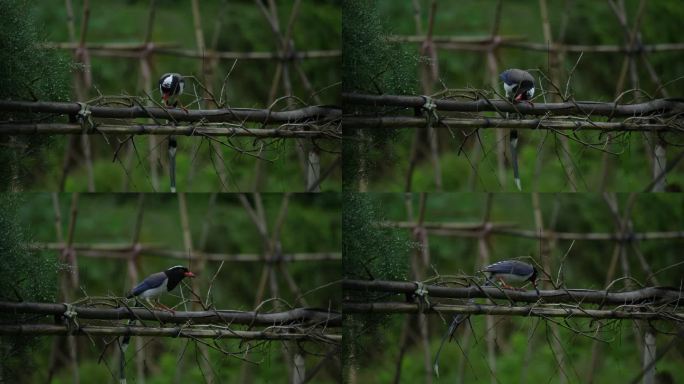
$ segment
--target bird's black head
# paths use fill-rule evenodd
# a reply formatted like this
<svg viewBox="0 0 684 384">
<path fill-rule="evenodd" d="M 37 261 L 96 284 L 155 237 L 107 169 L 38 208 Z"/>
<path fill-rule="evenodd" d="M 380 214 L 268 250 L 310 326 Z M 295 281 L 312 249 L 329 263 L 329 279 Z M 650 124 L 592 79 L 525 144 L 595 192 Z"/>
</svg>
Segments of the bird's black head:
<svg viewBox="0 0 684 384">
<path fill-rule="evenodd" d="M 533 271 L 528 280 L 531 282 L 537 294 L 537 296 L 540 296 L 540 293 L 537 286 L 536 281 L 538 277 L 538 270 L 533 265 Z"/>
<path fill-rule="evenodd" d="M 195 277 L 195 275 L 191 272 L 185 266 L 177 265 L 179 266 L 174 266 L 168 269 L 164 272 L 168 278 L 167 286 L 167 290 L 170 291 L 174 289 L 185 277 Z"/>
<path fill-rule="evenodd" d="M 533 269 L 533 271 L 528 280 L 534 284 L 536 281 L 538 276 L 538 272 L 536 268 L 537 267 L 532 267 Z"/>
</svg>

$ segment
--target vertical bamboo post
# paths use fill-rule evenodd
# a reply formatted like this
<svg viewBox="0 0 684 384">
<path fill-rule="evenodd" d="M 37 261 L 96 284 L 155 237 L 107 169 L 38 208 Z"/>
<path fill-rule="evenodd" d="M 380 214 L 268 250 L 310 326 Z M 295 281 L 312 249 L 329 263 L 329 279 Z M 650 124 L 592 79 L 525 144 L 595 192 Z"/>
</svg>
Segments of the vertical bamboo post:
<svg viewBox="0 0 684 384">
<path fill-rule="evenodd" d="M 78 287 L 78 268 L 75 253 L 73 249 L 73 241 L 75 232 L 75 228 L 78 215 L 78 208 L 79 194 L 73 192 L 70 211 L 70 217 L 67 234 L 67 238 L 62 251 L 62 256 L 60 262 L 69 264 L 70 275 L 61 277 L 61 287 L 62 299 L 69 303 L 72 299 L 71 292 Z M 78 353 L 76 336 L 71 335 L 66 336 L 68 348 L 69 361 L 72 369 L 72 381 L 77 384 L 80 382 L 78 362 Z"/>
<path fill-rule="evenodd" d="M 77 61 L 83 63 L 83 72 L 76 72 L 77 80 L 76 92 L 78 100 L 84 102 L 87 97 L 87 92 L 91 85 L 90 59 L 88 51 L 85 45 L 86 36 L 89 23 L 90 9 L 89 4 L 89 0 L 84 0 L 83 5 L 83 13 L 81 23 L 81 34 L 76 56 Z M 85 161 L 88 180 L 88 192 L 95 192 L 94 175 L 91 151 L 91 145 L 89 135 L 84 132 L 81 136 L 81 143 Z"/>
<path fill-rule="evenodd" d="M 401 383 L 401 376 L 403 360 L 405 353 L 408 348 L 408 344 L 409 334 L 412 323 L 412 316 L 402 316 L 402 329 L 399 340 L 399 353 L 396 360 L 395 367 L 395 372 L 393 382 L 397 384 Z M 411 222 L 414 220 L 413 209 L 413 194 L 407 190 L 404 194 L 404 199 L 407 221 Z M 415 271 L 415 257 L 411 257 L 411 272 Z M 407 173 L 408 178 L 411 176 L 412 172 Z M 414 6 L 417 6 L 417 0 L 414 1 Z M 410 181 L 406 186 L 410 189 Z M 417 144 L 414 140 L 413 145 Z"/>
<path fill-rule="evenodd" d="M 220 182 L 219 190 L 222 192 L 227 192 L 228 181 L 227 176 L 228 173 L 222 153 L 222 146 L 215 140 L 209 140 L 212 151 L 212 155 L 214 158 L 214 163 L 217 167 L 217 172 Z M 206 55 L 206 46 L 203 32 L 198 0 L 192 0 L 192 6 L 193 22 L 197 49 L 205 55 Z M 213 85 L 207 82 L 208 78 L 207 76 L 208 72 L 204 65 L 204 60 L 200 62 L 201 64 L 200 72 L 202 75 L 202 80 L 207 88 L 208 89 L 212 89 Z M 201 107 L 205 105 L 204 101 L 199 99 L 199 106 Z M 207 65 L 211 66 L 212 62 Z M 206 92 L 204 96 L 208 96 Z"/>
<path fill-rule="evenodd" d="M 571 191 L 576 193 L 577 189 L 576 184 L 577 184 L 573 162 L 570 156 L 570 151 L 568 142 L 568 138 L 564 135 L 557 135 L 561 146 L 561 159 L 562 167 L 565 172 Z M 555 46 L 551 28 L 546 0 L 539 0 L 540 10 L 542 21 L 542 26 L 544 38 L 549 46 Z M 561 80 L 561 72 L 560 68 L 561 62 L 561 51 L 554 51 L 549 53 L 550 68 L 549 77 L 551 82 L 558 84 Z M 561 97 L 557 94 L 551 94 L 552 101 L 560 101 Z"/>
<path fill-rule="evenodd" d="M 186 193 L 178 193 L 178 201 L 184 247 L 188 260 L 190 265 L 195 258 L 190 224 L 186 198 Z M 214 372 L 208 360 L 208 349 L 206 345 L 201 343 L 197 343 L 197 347 L 202 357 L 199 361 L 201 372 L 206 381 L 210 383 L 214 382 Z M 205 264 L 204 253 L 200 251 L 199 262 L 192 266 L 193 270 L 196 271 L 197 275 L 202 276 Z M 199 282 L 195 279 L 191 279 L 191 288 L 197 295 L 201 295 L 201 288 Z M 204 309 L 202 303 L 193 300 L 192 305 L 192 310 L 197 310 Z"/>
<path fill-rule="evenodd" d="M 133 227 L 131 239 L 131 251 L 127 260 L 127 266 L 129 279 L 133 285 L 139 281 L 139 255 L 141 250 L 140 241 L 144 212 L 144 205 L 145 195 L 141 193 L 138 197 L 136 212 L 136 218 Z M 135 337 L 135 344 L 136 378 L 137 382 L 145 384 L 145 361 L 146 355 L 144 347 L 144 339 L 141 337 Z"/>
<path fill-rule="evenodd" d="M 140 52 L 140 71 L 142 84 L 142 88 L 148 96 L 153 94 L 153 83 L 151 65 L 151 56 L 153 53 L 153 44 L 151 40 L 154 27 L 156 7 L 155 0 L 150 0 L 148 8 L 148 14 L 144 40 L 146 48 Z M 148 135 L 147 139 L 149 152 L 150 179 L 152 183 L 153 190 L 158 192 L 160 185 L 158 159 L 160 159 L 159 147 L 156 135 Z M 127 163 L 132 161 L 135 149 L 131 141 L 129 147 L 127 157 Z M 155 105 L 152 100 L 147 100 L 146 105 L 151 106 Z M 128 179 L 125 184 L 128 185 Z"/>
<path fill-rule="evenodd" d="M 492 43 L 489 46 L 486 52 L 487 68 L 491 86 L 495 89 L 499 88 L 498 67 L 498 62 L 496 56 L 498 49 L 498 44 L 500 23 L 502 7 L 502 1 L 499 0 L 496 7 L 494 21 L 492 25 L 491 38 Z M 507 183 L 505 162 L 506 144 L 506 139 L 505 130 L 497 129 L 495 132 L 497 161 L 497 172 L 499 184 L 504 188 Z M 475 175 L 468 181 L 473 190 L 476 178 Z M 477 156 L 480 156 L 482 150 L 478 149 Z"/>
<path fill-rule="evenodd" d="M 532 192 L 533 215 L 540 243 L 540 256 L 543 269 L 548 272 L 553 271 L 553 266 L 551 261 L 551 257 L 546 238 L 543 236 L 545 232 L 543 218 L 539 196 L 538 192 Z M 560 333 L 557 324 L 549 324 L 553 338 L 551 347 L 556 358 L 560 374 L 558 382 L 563 383 L 567 382 L 566 358 L 563 347 L 560 341 Z M 545 288 L 553 288 L 552 282 L 544 282 Z"/>
<path fill-rule="evenodd" d="M 647 327 L 644 333 L 643 367 L 645 371 L 643 378 L 643 384 L 655 384 L 655 377 L 656 365 L 654 364 L 656 357 L 656 336 L 651 327 Z"/>
<path fill-rule="evenodd" d="M 305 360 L 303 356 L 300 352 L 296 352 L 294 358 L 294 366 L 292 378 L 292 384 L 304 384 L 306 377 L 306 371 Z"/>
<path fill-rule="evenodd" d="M 484 230 L 480 232 L 478 239 L 479 262 L 481 266 L 487 266 L 491 261 L 489 248 L 490 222 L 491 210 L 493 202 L 493 195 L 489 193 L 486 195 L 485 210 L 483 217 L 483 226 Z M 496 349 L 497 328 L 494 324 L 494 316 L 485 316 L 487 352 L 487 357 L 490 374 L 490 383 L 497 384 L 497 379 L 496 375 L 497 369 L 495 347 Z"/>
</svg>

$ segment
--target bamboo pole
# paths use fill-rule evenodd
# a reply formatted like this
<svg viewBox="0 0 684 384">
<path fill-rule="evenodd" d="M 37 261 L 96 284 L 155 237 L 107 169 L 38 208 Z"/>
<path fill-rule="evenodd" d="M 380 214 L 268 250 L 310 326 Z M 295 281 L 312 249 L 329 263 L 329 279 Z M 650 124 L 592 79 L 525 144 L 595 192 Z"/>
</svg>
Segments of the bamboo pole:
<svg viewBox="0 0 684 384">
<path fill-rule="evenodd" d="M 608 319 L 637 320 L 664 320 L 676 322 L 684 322 L 684 313 L 671 311 L 653 310 L 649 311 L 609 310 L 590 309 L 574 307 L 557 307 L 533 306 L 483 305 L 479 304 L 471 305 L 448 305 L 436 304 L 422 311 L 428 314 L 453 314 L 488 315 L 553 318 L 584 318 L 597 320 Z M 391 302 L 356 303 L 344 302 L 341 309 L 345 313 L 406 314 L 414 314 L 419 312 L 418 305 L 413 303 Z"/>
<path fill-rule="evenodd" d="M 320 324 L 329 327 L 340 327 L 342 323 L 341 314 L 337 312 L 313 308 L 298 308 L 285 311 L 270 313 L 211 309 L 199 311 L 179 311 L 171 312 L 164 310 L 149 309 L 141 307 L 90 307 L 82 305 L 73 305 L 72 309 L 80 320 L 94 319 L 99 320 L 134 320 L 181 324 L 233 324 L 262 326 L 296 324 L 303 326 Z M 16 314 L 31 314 L 51 316 L 62 316 L 67 310 L 66 304 L 60 303 L 12 302 L 0 301 L 0 310 L 7 313 Z"/>
<path fill-rule="evenodd" d="M 306 333 L 285 331 L 243 331 L 227 329 L 198 329 L 190 327 L 151 327 L 129 326 L 81 326 L 74 330 L 69 330 L 67 326 L 46 324 L 25 324 L 21 325 L 0 325 L 0 334 L 7 335 L 59 335 L 80 336 L 129 336 L 184 338 L 238 339 L 245 340 L 289 340 L 312 341 L 335 344 L 340 343 L 343 335 L 335 334 L 323 334 L 310 331 Z"/>
<path fill-rule="evenodd" d="M 0 124 L 0 135 L 52 135 L 56 134 L 73 135 L 79 135 L 84 133 L 90 135 L 107 135 L 111 134 L 128 135 L 166 136 L 170 135 L 208 137 L 242 137 L 284 139 L 301 138 L 324 139 L 339 139 L 338 132 L 330 130 L 303 130 L 298 127 L 271 129 L 256 129 L 230 126 L 212 125 L 140 125 L 136 124 L 126 125 L 114 125 L 104 124 L 91 128 L 84 132 L 80 125 L 55 123 L 41 124 Z"/>
<path fill-rule="evenodd" d="M 486 196 L 486 200 L 482 223 L 485 228 L 478 238 L 478 261 L 480 266 L 483 267 L 490 264 L 489 236 L 490 232 L 486 224 L 489 220 L 491 215 L 491 210 L 493 202 L 493 195 L 489 192 Z M 493 316 L 485 316 L 485 325 L 488 332 L 486 333 L 487 355 L 488 368 L 490 372 L 490 380 L 491 384 L 497 384 L 497 379 L 496 375 L 497 369 L 496 349 L 497 330 Z M 464 372 L 459 372 L 459 376 L 463 377 Z M 501 7 L 501 2 L 499 2 L 498 7 Z"/>
<path fill-rule="evenodd" d="M 202 121 L 207 122 L 234 122 L 238 123 L 253 122 L 261 124 L 291 124 L 315 121 L 319 123 L 333 121 L 341 118 L 341 112 L 339 108 L 323 106 L 311 106 L 285 111 L 274 111 L 270 109 L 230 108 L 207 110 L 190 110 L 186 111 L 179 109 L 166 109 L 158 107 L 114 107 L 93 105 L 89 107 L 92 117 L 113 118 L 122 119 L 145 118 L 169 119 L 177 121 L 192 122 Z M 1 100 L 0 105 L 0 111 L 10 111 L 34 113 L 45 113 L 75 115 L 81 110 L 80 104 L 65 102 L 47 102 L 11 101 Z M 666 103 L 663 107 L 672 106 Z"/>
<path fill-rule="evenodd" d="M 560 373 L 558 382 L 562 384 L 567 382 L 568 378 L 567 376 L 566 357 L 563 347 L 560 341 L 560 335 L 557 324 L 553 323 L 549 325 L 553 338 L 551 343 L 551 347 L 556 360 Z M 539 194 L 535 192 L 531 194 L 533 210 L 533 214 L 537 232 L 542 233 L 544 232 L 544 223 L 540 203 Z M 551 261 L 551 257 L 547 242 L 540 239 L 540 255 L 542 264 L 544 271 L 553 271 L 554 267 Z M 546 289 L 552 287 L 552 283 L 548 280 L 543 283 Z"/>
<path fill-rule="evenodd" d="M 84 48 L 88 50 L 92 56 L 134 58 L 138 59 L 142 51 L 147 51 L 151 54 L 163 56 L 174 56 L 180 58 L 186 58 L 220 60 L 231 60 L 288 61 L 314 59 L 322 59 L 337 58 L 341 56 L 341 51 L 337 49 L 325 50 L 308 50 L 291 52 L 287 55 L 278 52 L 258 51 L 249 52 L 229 51 L 218 51 L 214 49 L 208 49 L 204 52 L 200 50 L 177 48 L 178 44 L 171 42 L 157 42 L 148 41 L 139 43 L 106 42 L 102 43 L 84 43 Z M 40 45 L 41 48 L 50 49 L 73 50 L 80 48 L 78 43 L 60 42 L 48 42 Z"/>
<path fill-rule="evenodd" d="M 611 305 L 636 305 L 648 303 L 656 305 L 677 305 L 684 300 L 684 293 L 680 293 L 678 289 L 665 287 L 649 287 L 621 292 L 614 292 L 602 290 L 578 289 L 569 288 L 550 290 L 540 290 L 540 296 L 533 290 L 522 291 L 514 290 L 506 290 L 491 286 L 447 287 L 434 285 L 423 285 L 432 298 L 446 298 L 459 299 L 482 298 L 520 302 L 535 303 L 541 299 L 545 303 L 577 303 Z M 375 280 L 353 280 L 347 279 L 342 281 L 342 289 L 347 290 L 358 290 L 404 294 L 411 294 L 416 291 L 414 282 Z"/>
<path fill-rule="evenodd" d="M 148 8 L 148 14 L 145 32 L 144 41 L 145 49 L 141 51 L 139 56 L 140 64 L 140 74 L 142 82 L 142 87 L 146 95 L 152 95 L 152 75 L 151 50 L 152 46 L 151 42 L 152 34 L 155 22 L 155 0 L 150 0 Z M 150 169 L 150 177 L 153 190 L 158 191 L 160 187 L 160 181 L 159 174 L 161 161 L 160 150 L 157 138 L 151 134 L 147 140 L 149 153 L 148 160 L 148 165 Z M 132 162 L 135 149 L 132 140 L 128 144 L 128 163 Z M 152 100 L 148 99 L 145 104 L 148 108 L 154 105 Z M 152 119 L 146 120 L 150 124 Z"/>
<path fill-rule="evenodd" d="M 438 111 L 473 112 L 500 112 L 518 113 L 526 115 L 573 115 L 622 117 L 681 113 L 684 109 L 684 101 L 668 99 L 656 99 L 646 102 L 631 104 L 619 104 L 612 102 L 578 101 L 570 101 L 555 103 L 536 103 L 532 105 L 524 103 L 514 104 L 502 99 L 480 99 L 472 101 L 445 99 L 434 99 Z M 360 105 L 376 107 L 387 107 L 420 108 L 425 103 L 424 98 L 417 96 L 391 95 L 377 95 L 350 93 L 342 93 L 343 102 L 352 105 Z M 0 109 L 3 109 L 3 103 L 0 101 Z"/>
<path fill-rule="evenodd" d="M 578 132 L 587 131 L 611 132 L 615 131 L 626 132 L 646 132 L 650 131 L 665 132 L 678 132 L 684 130 L 684 122 L 675 120 L 667 123 L 654 123 L 647 120 L 641 121 L 606 122 L 589 120 L 582 120 L 567 118 L 553 118 L 512 120 L 501 118 L 477 117 L 473 118 L 458 118 L 442 117 L 435 127 L 455 129 L 494 129 L 507 128 L 537 130 L 566 131 Z M 393 128 L 425 128 L 425 119 L 421 117 L 397 116 L 386 116 L 382 117 L 368 116 L 356 116 L 343 119 L 343 125 L 358 128 L 373 128 L 378 129 Z"/>
<path fill-rule="evenodd" d="M 139 281 L 139 257 L 140 251 L 139 242 L 142 229 L 144 214 L 144 205 L 145 195 L 141 193 L 138 197 L 136 217 L 133 227 L 131 245 L 131 251 L 128 256 L 127 264 L 128 268 L 128 273 L 131 287 Z M 135 345 L 136 377 L 141 383 L 145 383 L 145 367 L 146 353 L 142 338 L 135 338 Z M 121 351 L 121 359 L 126 355 Z"/>
</svg>

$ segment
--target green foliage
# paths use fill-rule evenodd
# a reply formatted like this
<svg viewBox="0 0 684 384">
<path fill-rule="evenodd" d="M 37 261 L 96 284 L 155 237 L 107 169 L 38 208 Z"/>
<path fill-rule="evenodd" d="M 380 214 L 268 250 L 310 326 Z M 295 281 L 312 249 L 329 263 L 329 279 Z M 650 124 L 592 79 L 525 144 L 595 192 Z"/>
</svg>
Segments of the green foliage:
<svg viewBox="0 0 684 384">
<path fill-rule="evenodd" d="M 345 278 L 362 279 L 406 280 L 408 271 L 408 257 L 414 245 L 410 241 L 406 234 L 392 229 L 379 227 L 384 218 L 375 202 L 367 194 L 345 193 L 342 210 L 343 250 L 343 269 Z M 372 314 L 344 315 L 344 330 L 343 359 L 350 364 L 361 364 L 381 346 L 375 341 L 381 326 L 387 322 L 389 316 Z M 349 291 L 344 293 L 346 299 L 354 301 L 373 302 L 378 295 L 368 292 Z"/>
<path fill-rule="evenodd" d="M 342 70 L 343 91 L 347 92 L 405 94 L 410 94 L 416 89 L 417 81 L 416 69 L 417 65 L 417 55 L 401 45 L 388 42 L 387 37 L 387 29 L 374 1 L 354 0 L 343 1 L 342 12 L 343 59 Z"/>
<path fill-rule="evenodd" d="M 354 0 L 343 1 L 342 10 L 342 44 L 343 48 L 342 73 L 343 91 L 377 94 L 413 94 L 417 87 L 417 73 L 418 55 L 405 46 L 388 41 L 388 28 L 378 11 L 376 1 Z M 394 140 L 396 136 L 395 131 L 390 129 L 374 129 L 362 130 L 345 127 L 344 131 L 345 139 L 343 143 L 343 189 L 352 191 L 358 189 L 358 181 L 366 176 L 368 169 L 374 167 L 377 159 L 372 156 L 373 151 Z M 351 113 L 364 110 L 368 111 L 369 107 L 354 107 L 344 106 L 346 112 Z"/>
<path fill-rule="evenodd" d="M 53 301 L 56 290 L 56 280 L 57 262 L 54 257 L 42 252 L 34 252 L 28 249 L 28 244 L 31 238 L 25 226 L 19 220 L 17 212 L 23 202 L 19 196 L 14 194 L 0 194 L 0 254 L 2 258 L 0 266 L 0 301 Z M 3 374 L 2 379 L 7 382 L 11 382 L 18 377 L 30 364 L 29 354 L 33 351 L 36 339 L 32 337 L 22 336 L 0 336 L 0 363 Z M 28 316 L 0 314 L 0 320 L 23 321 Z"/>
<path fill-rule="evenodd" d="M 35 24 L 35 20 L 32 8 L 33 3 L 25 0 L 0 0 L 0 12 L 3 16 L 0 25 L 0 85 L 0 99 L 25 100 L 45 100 L 58 101 L 67 99 L 69 92 L 68 78 L 69 72 L 68 63 L 57 56 L 55 52 L 43 49 L 38 46 L 44 40 Z M 11 188 L 17 188 L 17 184 L 30 170 L 41 167 L 43 162 L 43 152 L 49 148 L 50 137 L 35 136 L 6 137 L 0 137 L 0 190 L 7 190 Z M 0 120 L 20 120 L 28 115 L 24 113 L 0 112 Z"/>
</svg>

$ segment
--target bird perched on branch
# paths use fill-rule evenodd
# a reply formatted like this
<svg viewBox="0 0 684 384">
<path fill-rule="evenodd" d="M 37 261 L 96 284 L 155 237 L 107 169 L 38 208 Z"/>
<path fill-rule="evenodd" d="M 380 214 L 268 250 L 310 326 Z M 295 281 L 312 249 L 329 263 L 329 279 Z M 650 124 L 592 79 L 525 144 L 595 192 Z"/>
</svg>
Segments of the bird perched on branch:
<svg viewBox="0 0 684 384">
<path fill-rule="evenodd" d="M 155 307 L 150 301 L 150 299 L 155 299 L 157 305 L 171 311 L 171 309 L 158 302 L 158 299 L 163 293 L 172 291 L 185 277 L 195 277 L 195 274 L 189 271 L 186 267 L 178 265 L 170 268 L 164 271 L 155 273 L 149 276 L 133 288 L 127 296 L 128 299 L 135 297 L 145 299 L 150 306 Z"/>
<path fill-rule="evenodd" d="M 183 91 L 185 84 L 183 76 L 177 73 L 165 73 L 159 80 L 159 87 L 162 98 L 162 104 L 166 107 L 177 107 L 179 103 L 178 97 Z M 177 146 L 176 136 L 172 135 L 169 138 L 168 150 L 170 173 L 170 188 L 172 193 L 176 193 L 175 176 L 175 161 Z M 187 112 L 187 110 L 181 104 L 181 108 Z"/>
<path fill-rule="evenodd" d="M 536 281 L 538 273 L 535 267 L 527 263 L 516 260 L 504 260 L 489 265 L 481 271 L 488 274 L 485 282 L 482 286 L 490 286 L 494 285 L 496 281 L 500 282 L 504 288 L 517 289 L 507 284 L 510 282 L 520 282 L 531 281 L 539 297 L 540 293 L 536 285 Z M 436 355 L 433 367 L 436 375 L 439 376 L 439 356 L 446 339 L 452 339 L 455 332 L 459 326 L 471 316 L 468 314 L 455 314 L 449 327 L 442 339 Z M 467 304 L 471 305 L 475 303 L 474 299 L 469 299 Z"/>
<path fill-rule="evenodd" d="M 484 285 L 491 285 L 491 279 L 494 279 L 499 282 L 504 288 L 517 289 L 507 284 L 510 282 L 523 282 L 530 281 L 538 295 L 540 294 L 536 284 L 538 273 L 537 269 L 530 264 L 516 260 L 505 260 L 497 262 L 486 267 L 482 272 L 488 273 L 487 283 Z"/>
<path fill-rule="evenodd" d="M 508 69 L 500 74 L 499 77 L 503 81 L 503 85 L 507 99 L 513 103 L 526 102 L 532 104 L 531 100 L 534 95 L 534 78 L 529 72 L 518 69 Z M 521 190 L 521 184 L 518 170 L 517 153 L 518 135 L 517 130 L 513 129 L 510 132 L 510 148 L 515 182 L 518 189 Z"/>
<path fill-rule="evenodd" d="M 150 299 L 155 299 L 157 305 L 169 311 L 173 312 L 173 310 L 159 303 L 158 299 L 163 293 L 172 291 L 185 277 L 195 277 L 195 275 L 184 266 L 178 265 L 170 268 L 164 271 L 155 273 L 147 277 L 130 291 L 126 297 L 129 299 L 134 297 L 145 299 L 150 306 L 156 308 L 150 301 Z M 131 337 L 129 333 L 123 337 L 120 342 L 120 374 L 119 383 L 126 383 L 125 370 L 125 352 L 130 342 Z M 131 318 L 128 322 L 128 326 L 133 325 L 136 320 Z"/>
</svg>

